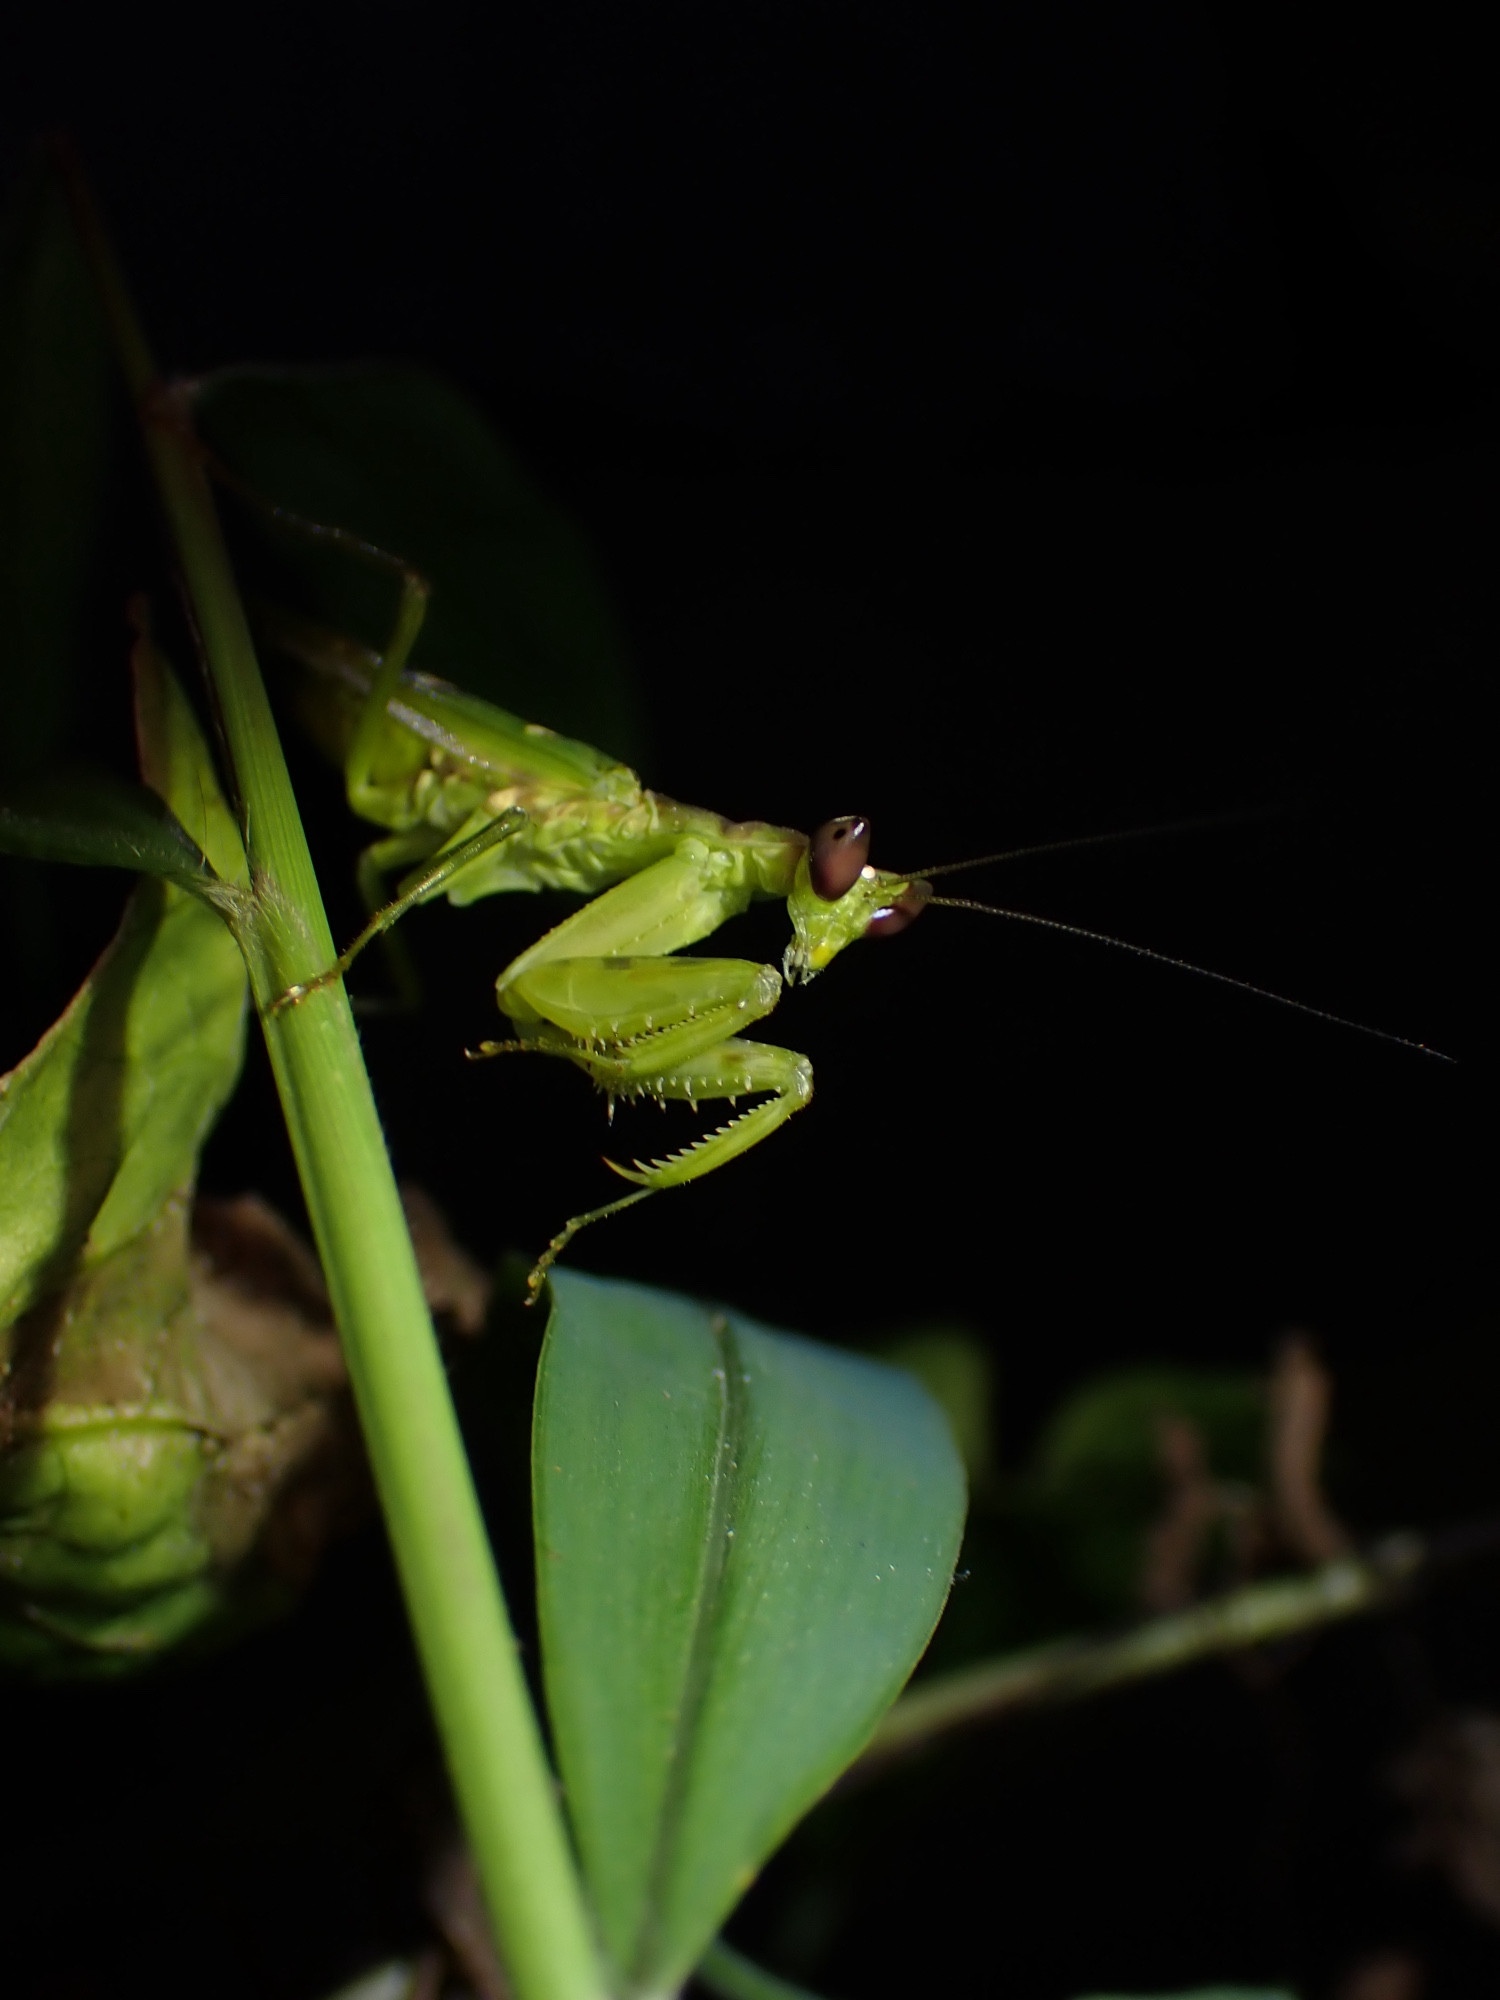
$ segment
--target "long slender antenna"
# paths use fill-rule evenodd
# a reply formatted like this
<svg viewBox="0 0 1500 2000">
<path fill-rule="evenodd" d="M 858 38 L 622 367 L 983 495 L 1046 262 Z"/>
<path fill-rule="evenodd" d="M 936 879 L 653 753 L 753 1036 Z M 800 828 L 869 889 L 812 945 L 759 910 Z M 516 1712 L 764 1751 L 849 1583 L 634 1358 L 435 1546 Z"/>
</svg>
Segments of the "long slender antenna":
<svg viewBox="0 0 1500 2000">
<path fill-rule="evenodd" d="M 1211 829 L 1279 815 L 1285 809 L 1277 804 L 1226 812 L 1201 815 L 1165 823 L 1065 838 L 930 867 L 905 871 L 910 877 L 927 879 L 986 866 L 1100 846 Z"/>
<path fill-rule="evenodd" d="M 1253 983 L 1111 935 L 1055 919 L 963 898 L 932 897 L 926 906 L 970 909 L 1109 946 L 1142 959 L 1175 968 L 1292 1009 L 1305 1015 L 1452 1064 L 1457 1059 L 1427 1045 L 1260 987 Z"/>
</svg>

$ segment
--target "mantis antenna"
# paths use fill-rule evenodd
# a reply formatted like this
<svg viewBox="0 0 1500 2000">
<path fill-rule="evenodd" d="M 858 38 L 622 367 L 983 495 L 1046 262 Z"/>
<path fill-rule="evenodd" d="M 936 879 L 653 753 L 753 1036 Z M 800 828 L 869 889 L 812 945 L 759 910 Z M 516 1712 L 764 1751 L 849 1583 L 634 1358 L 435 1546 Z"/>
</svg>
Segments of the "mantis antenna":
<svg viewBox="0 0 1500 2000">
<path fill-rule="evenodd" d="M 1271 805 L 1196 816 L 1144 827 L 1121 829 L 1070 837 L 910 871 L 916 877 L 928 879 L 990 865 L 1133 841 L 1212 829 L 1275 816 L 1285 809 Z"/>
<path fill-rule="evenodd" d="M 1454 1065 L 1457 1059 L 1425 1043 L 1419 1042 L 1289 997 L 1240 978 L 1114 936 L 1059 920 L 963 898 L 929 897 L 926 906 L 970 909 L 1105 945 L 1142 959 L 1175 968 L 1272 1002 L 1311 1017 Z M 1090 844 L 1112 836 L 1090 836 L 1076 842 L 1057 843 L 1057 846 Z M 954 869 L 978 864 L 954 863 Z"/>
</svg>

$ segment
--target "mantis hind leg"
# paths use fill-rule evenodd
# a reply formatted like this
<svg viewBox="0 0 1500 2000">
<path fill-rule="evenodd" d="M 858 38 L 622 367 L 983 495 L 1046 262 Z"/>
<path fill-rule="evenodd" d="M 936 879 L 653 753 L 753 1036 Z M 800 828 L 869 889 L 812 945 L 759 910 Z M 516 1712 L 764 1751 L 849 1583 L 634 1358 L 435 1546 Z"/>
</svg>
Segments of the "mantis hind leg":
<svg viewBox="0 0 1500 2000">
<path fill-rule="evenodd" d="M 431 589 L 428 579 L 408 561 L 350 529 L 311 518 L 263 494 L 211 453 L 208 462 L 211 474 L 249 506 L 288 533 L 318 545 L 333 548 L 396 579 L 399 596 L 394 627 L 382 655 L 345 759 L 346 788 L 352 810 L 380 822 L 381 811 L 366 812 L 367 804 L 383 804 L 383 792 L 373 775 L 388 703 L 396 691 L 424 623 Z"/>
</svg>

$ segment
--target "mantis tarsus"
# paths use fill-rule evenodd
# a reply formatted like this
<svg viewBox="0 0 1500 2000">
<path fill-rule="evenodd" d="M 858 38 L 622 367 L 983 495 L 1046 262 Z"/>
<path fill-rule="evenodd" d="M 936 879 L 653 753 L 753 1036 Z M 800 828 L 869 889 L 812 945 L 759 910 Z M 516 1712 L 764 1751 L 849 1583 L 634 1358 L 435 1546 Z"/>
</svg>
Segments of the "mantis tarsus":
<svg viewBox="0 0 1500 2000">
<path fill-rule="evenodd" d="M 324 745 L 343 761 L 350 808 L 390 831 L 360 858 L 360 887 L 375 916 L 326 974 L 281 996 L 277 1006 L 294 1004 L 340 976 L 364 946 L 416 904 L 443 893 L 457 906 L 503 891 L 564 889 L 592 899 L 509 963 L 496 980 L 497 1001 L 518 1032 L 514 1039 L 482 1043 L 472 1057 L 528 1050 L 565 1058 L 587 1073 L 613 1104 L 617 1099 L 760 1100 L 676 1153 L 626 1166 L 607 1161 L 636 1191 L 569 1219 L 530 1273 L 534 1298 L 549 1266 L 581 1228 L 664 1189 L 685 1185 L 748 1151 L 811 1100 L 812 1064 L 798 1052 L 744 1038 L 744 1031 L 773 1012 L 784 985 L 809 980 L 854 940 L 903 930 L 928 902 L 979 909 L 1124 949 L 1408 1047 L 1423 1046 L 1139 945 L 1034 914 L 932 895 L 930 877 L 1012 857 L 1002 854 L 899 875 L 869 865 L 869 823 L 855 816 L 828 821 L 812 836 L 760 822 L 735 822 L 648 791 L 625 764 L 406 667 L 424 615 L 428 587 L 400 564 L 402 609 L 384 656 L 293 621 L 277 621 L 277 642 L 312 671 L 306 710 Z M 676 957 L 758 898 L 785 900 L 793 931 L 780 968 L 736 958 Z M 399 896 L 379 908 L 387 876 L 407 869 Z M 1093 844 L 1090 836 L 1026 853 Z"/>
</svg>

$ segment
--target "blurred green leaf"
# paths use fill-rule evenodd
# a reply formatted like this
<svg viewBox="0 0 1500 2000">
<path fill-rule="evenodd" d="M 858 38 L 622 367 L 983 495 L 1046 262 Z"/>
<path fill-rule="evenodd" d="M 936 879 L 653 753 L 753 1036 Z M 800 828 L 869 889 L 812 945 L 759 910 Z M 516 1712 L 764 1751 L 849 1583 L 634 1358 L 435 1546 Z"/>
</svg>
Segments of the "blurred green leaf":
<svg viewBox="0 0 1500 2000">
<path fill-rule="evenodd" d="M 1216 1371 L 1146 1367 L 1114 1373 L 1085 1383 L 1052 1417 L 1037 1445 L 1033 1461 L 1036 1474 L 1050 1492 L 1058 1494 L 1104 1484 L 1160 1477 L 1159 1427 L 1163 1418 L 1182 1418 L 1202 1433 L 1213 1469 L 1225 1475 L 1257 1481 L 1264 1471 L 1267 1388 L 1259 1376 Z"/>
<path fill-rule="evenodd" d="M 1057 1411 L 1037 1444 L 1025 1489 L 1029 1511 L 1043 1515 L 1051 1532 L 1052 1551 L 1092 1610 L 1107 1617 L 1140 1609 L 1148 1536 L 1172 1499 L 1171 1459 L 1174 1429 L 1202 1459 L 1203 1476 L 1251 1494 L 1264 1485 L 1268 1400 L 1264 1381 L 1251 1375 L 1145 1367 L 1089 1381 Z"/>
<path fill-rule="evenodd" d="M 254 494 L 310 521 L 362 537 L 419 571 L 433 586 L 428 618 L 413 664 L 521 715 L 636 761 L 638 731 L 622 640 L 585 538 L 538 491 L 478 410 L 458 390 L 416 367 L 387 365 L 318 370 L 231 370 L 209 376 L 198 388 L 197 412 L 203 431 L 234 477 Z M 269 534 L 277 563 L 294 573 L 320 622 L 383 649 L 394 623 L 395 591 L 390 573 L 284 525 Z M 250 507 L 242 517 L 266 527 L 264 513 Z"/>
<path fill-rule="evenodd" d="M 533 1453 L 539 1606 L 549 1707 L 569 1808 L 606 1948 L 632 1995 L 674 1992 L 770 1851 L 856 1754 L 920 1657 L 946 1597 L 963 1523 L 963 1473 L 942 1413 L 908 1376 L 671 1295 L 555 1271 L 554 1308 L 539 1375 Z"/>
<path fill-rule="evenodd" d="M 137 887 L 118 933 L 62 1017 L 0 1085 L 0 1329 L 70 1276 L 104 1258 L 151 1224 L 173 1193 L 193 1179 L 199 1150 L 237 1078 L 243 1055 L 246 978 L 239 949 L 219 913 L 170 881 L 148 880 Z M 244 870 L 237 837 L 187 702 L 145 640 L 136 649 L 144 769 L 169 790 L 165 804 L 194 819 L 230 879 Z M 180 828 L 176 837 L 157 819 L 152 852 L 187 867 Z M 140 818 L 141 860 L 152 821 Z"/>
<path fill-rule="evenodd" d="M 165 879 L 211 900 L 215 884 L 202 851 L 155 792 L 100 771 L 49 777 L 11 788 L 0 800 L 0 851 L 46 861 L 121 868 Z"/>
<path fill-rule="evenodd" d="M 944 1410 L 958 1446 L 973 1494 L 993 1486 L 999 1471 L 994 1419 L 995 1388 L 993 1359 L 988 1344 L 971 1330 L 958 1326 L 916 1327 L 883 1348 L 882 1359 L 915 1375 Z"/>
</svg>

